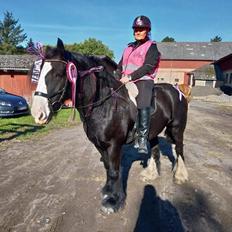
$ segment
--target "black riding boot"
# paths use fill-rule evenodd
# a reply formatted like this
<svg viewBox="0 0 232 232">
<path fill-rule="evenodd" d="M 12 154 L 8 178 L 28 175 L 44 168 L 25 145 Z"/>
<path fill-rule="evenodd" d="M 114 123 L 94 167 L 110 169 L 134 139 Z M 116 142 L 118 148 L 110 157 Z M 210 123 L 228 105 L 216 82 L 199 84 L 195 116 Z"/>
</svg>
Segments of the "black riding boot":
<svg viewBox="0 0 232 232">
<path fill-rule="evenodd" d="M 148 154 L 148 150 L 147 145 L 149 131 L 150 123 L 150 107 L 146 107 L 148 108 L 138 109 L 138 126 L 137 130 L 138 136 L 138 151 L 139 153 L 143 153 Z M 136 144 L 135 145 L 136 147 Z"/>
</svg>

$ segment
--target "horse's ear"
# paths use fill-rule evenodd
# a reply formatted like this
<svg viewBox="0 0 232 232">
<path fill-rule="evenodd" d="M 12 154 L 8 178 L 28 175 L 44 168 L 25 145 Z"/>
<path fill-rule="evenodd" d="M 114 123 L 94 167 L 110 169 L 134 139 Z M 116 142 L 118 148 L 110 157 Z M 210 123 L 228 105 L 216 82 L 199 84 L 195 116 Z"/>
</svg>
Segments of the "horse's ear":
<svg viewBox="0 0 232 232">
<path fill-rule="evenodd" d="M 57 40 L 57 48 L 62 51 L 64 51 L 65 50 L 63 42 L 59 37 Z"/>
</svg>

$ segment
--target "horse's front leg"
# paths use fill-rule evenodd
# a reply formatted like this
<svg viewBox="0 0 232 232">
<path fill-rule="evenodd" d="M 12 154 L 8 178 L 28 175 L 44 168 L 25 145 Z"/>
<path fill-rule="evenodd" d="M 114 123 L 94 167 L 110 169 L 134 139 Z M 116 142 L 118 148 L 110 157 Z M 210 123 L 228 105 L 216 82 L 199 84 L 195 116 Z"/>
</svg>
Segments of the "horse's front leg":
<svg viewBox="0 0 232 232">
<path fill-rule="evenodd" d="M 102 190 L 103 199 L 102 202 L 102 210 L 106 213 L 112 213 L 117 211 L 121 208 L 123 207 L 125 200 L 125 193 L 123 189 L 122 178 L 120 166 L 121 158 L 121 147 L 123 146 L 116 144 L 112 144 L 107 150 L 107 157 L 105 157 L 104 162 L 106 170 L 107 178 L 106 183 Z"/>
</svg>

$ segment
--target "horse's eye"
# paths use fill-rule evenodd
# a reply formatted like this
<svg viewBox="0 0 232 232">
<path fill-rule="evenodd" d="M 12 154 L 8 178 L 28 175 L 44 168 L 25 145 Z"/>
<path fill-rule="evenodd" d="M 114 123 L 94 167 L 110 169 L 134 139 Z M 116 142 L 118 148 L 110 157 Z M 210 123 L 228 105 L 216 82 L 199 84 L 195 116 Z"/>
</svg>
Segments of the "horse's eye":
<svg viewBox="0 0 232 232">
<path fill-rule="evenodd" d="M 57 78 L 61 78 L 63 76 L 59 73 L 56 73 L 55 76 Z"/>
</svg>

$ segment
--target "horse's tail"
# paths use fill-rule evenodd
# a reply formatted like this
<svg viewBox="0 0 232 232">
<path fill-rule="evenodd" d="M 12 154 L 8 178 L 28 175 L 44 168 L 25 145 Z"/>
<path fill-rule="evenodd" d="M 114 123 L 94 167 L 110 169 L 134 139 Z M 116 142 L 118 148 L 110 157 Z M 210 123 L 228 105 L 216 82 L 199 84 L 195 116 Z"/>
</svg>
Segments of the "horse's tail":
<svg viewBox="0 0 232 232">
<path fill-rule="evenodd" d="M 191 96 L 191 92 L 192 88 L 188 85 L 184 84 L 179 84 L 178 87 L 181 92 L 182 92 L 186 99 L 188 103 L 191 101 L 192 97 Z"/>
</svg>

